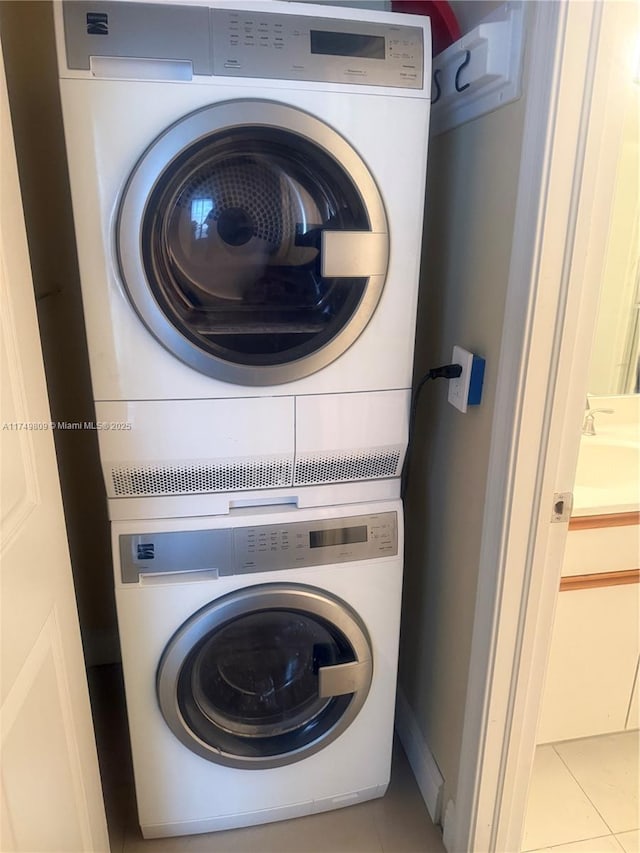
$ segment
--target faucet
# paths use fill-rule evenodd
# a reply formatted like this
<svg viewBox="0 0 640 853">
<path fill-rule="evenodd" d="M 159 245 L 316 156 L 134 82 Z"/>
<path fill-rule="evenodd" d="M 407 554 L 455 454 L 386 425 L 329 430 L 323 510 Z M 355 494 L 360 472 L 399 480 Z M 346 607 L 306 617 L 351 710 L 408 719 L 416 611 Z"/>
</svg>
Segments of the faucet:
<svg viewBox="0 0 640 853">
<path fill-rule="evenodd" d="M 585 413 L 582 428 L 582 435 L 587 436 L 596 436 L 595 423 L 595 415 L 600 413 L 609 414 L 613 414 L 615 410 L 608 408 L 601 408 L 591 409 L 588 397 L 587 396 Z"/>
</svg>

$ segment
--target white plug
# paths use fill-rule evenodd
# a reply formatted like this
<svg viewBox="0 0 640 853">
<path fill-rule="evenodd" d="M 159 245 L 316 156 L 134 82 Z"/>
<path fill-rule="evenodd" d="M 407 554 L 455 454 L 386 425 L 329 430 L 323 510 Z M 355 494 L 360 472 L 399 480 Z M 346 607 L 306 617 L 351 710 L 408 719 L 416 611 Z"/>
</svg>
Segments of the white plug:
<svg viewBox="0 0 640 853">
<path fill-rule="evenodd" d="M 465 350 L 458 346 L 454 346 L 451 364 L 461 364 L 462 370 L 460 377 L 449 380 L 448 395 L 448 402 L 463 413 L 467 411 L 468 405 L 476 405 L 480 403 L 481 397 L 485 363 L 484 359 Z"/>
</svg>

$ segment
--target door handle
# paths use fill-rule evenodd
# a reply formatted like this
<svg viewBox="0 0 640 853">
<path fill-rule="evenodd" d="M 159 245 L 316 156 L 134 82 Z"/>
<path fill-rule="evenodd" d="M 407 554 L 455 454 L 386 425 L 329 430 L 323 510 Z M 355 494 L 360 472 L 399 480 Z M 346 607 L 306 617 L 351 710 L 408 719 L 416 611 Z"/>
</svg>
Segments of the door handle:
<svg viewBox="0 0 640 853">
<path fill-rule="evenodd" d="M 372 663 L 369 659 L 330 666 L 320 667 L 318 671 L 319 688 L 318 692 L 320 697 L 324 698 L 355 693 L 369 685 L 372 674 Z"/>
<path fill-rule="evenodd" d="M 351 277 L 367 277 L 377 275 L 386 275 L 389 251 L 389 238 L 387 233 L 364 231 L 341 231 L 323 230 L 321 236 L 321 276 L 326 277 L 346 278 Z"/>
</svg>

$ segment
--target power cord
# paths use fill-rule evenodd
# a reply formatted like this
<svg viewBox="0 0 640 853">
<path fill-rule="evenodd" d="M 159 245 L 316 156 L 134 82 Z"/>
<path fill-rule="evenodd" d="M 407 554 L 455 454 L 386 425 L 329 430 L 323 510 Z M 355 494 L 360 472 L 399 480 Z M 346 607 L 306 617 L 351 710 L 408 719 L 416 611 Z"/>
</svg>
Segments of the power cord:
<svg viewBox="0 0 640 853">
<path fill-rule="evenodd" d="M 408 443 L 401 478 L 401 497 L 404 499 L 408 482 L 409 461 L 411 453 L 417 408 L 420 394 L 425 384 L 430 380 L 441 378 L 449 380 L 461 377 L 463 369 L 462 365 L 458 364 L 447 364 L 429 370 L 420 380 L 416 386 L 412 396 L 412 402 L 411 406 L 408 430 Z"/>
<path fill-rule="evenodd" d="M 418 399 L 421 391 L 423 387 L 428 380 L 434 380 L 439 378 L 452 379 L 460 377 L 463 369 L 461 364 L 449 364 L 430 369 L 421 379 L 416 388 L 413 395 L 410 423 L 410 431 L 417 407 Z"/>
</svg>

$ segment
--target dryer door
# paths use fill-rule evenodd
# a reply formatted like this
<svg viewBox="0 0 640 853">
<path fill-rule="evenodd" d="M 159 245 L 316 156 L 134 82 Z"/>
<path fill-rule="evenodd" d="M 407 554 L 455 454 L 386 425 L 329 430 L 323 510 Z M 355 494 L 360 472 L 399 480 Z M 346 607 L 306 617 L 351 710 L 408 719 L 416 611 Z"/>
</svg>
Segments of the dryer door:
<svg viewBox="0 0 640 853">
<path fill-rule="evenodd" d="M 121 276 L 134 307 L 149 330 L 172 353 L 198 371 L 225 381 L 246 385 L 276 385 L 309 375 L 338 358 L 362 332 L 378 304 L 388 267 L 389 237 L 384 207 L 373 178 L 355 150 L 329 126 L 299 110 L 272 102 L 244 100 L 219 103 L 192 113 L 169 128 L 148 149 L 136 167 L 124 191 L 117 222 L 117 250 Z"/>
<path fill-rule="evenodd" d="M 211 761 L 228 766 L 255 769 L 277 767 L 294 762 L 323 748 L 347 728 L 362 707 L 371 683 L 373 667 L 370 641 L 363 623 L 347 604 L 315 588 L 295 585 L 269 584 L 245 588 L 215 601 L 195 614 L 176 632 L 164 652 L 157 673 L 157 695 L 162 714 L 175 735 L 192 751 Z"/>
</svg>

